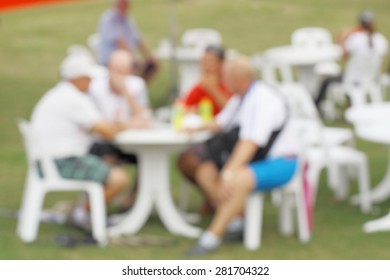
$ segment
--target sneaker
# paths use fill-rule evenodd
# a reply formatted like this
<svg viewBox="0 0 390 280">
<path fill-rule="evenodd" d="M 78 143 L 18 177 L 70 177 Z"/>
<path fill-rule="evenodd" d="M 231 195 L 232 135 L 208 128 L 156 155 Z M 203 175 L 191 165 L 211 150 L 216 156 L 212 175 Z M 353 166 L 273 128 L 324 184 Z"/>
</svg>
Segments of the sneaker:
<svg viewBox="0 0 390 280">
<path fill-rule="evenodd" d="M 80 207 L 75 207 L 71 212 L 67 223 L 72 226 L 83 231 L 87 233 L 91 233 L 91 223 L 90 214 L 83 211 Z"/>
<path fill-rule="evenodd" d="M 195 245 L 195 246 L 190 249 L 190 250 L 186 252 L 186 255 L 189 257 L 197 257 L 201 256 L 206 255 L 216 250 L 218 248 L 206 248 L 198 244 Z"/>
<path fill-rule="evenodd" d="M 243 242 L 243 231 L 241 230 L 239 231 L 230 231 L 226 232 L 222 240 L 224 241 L 222 242 L 228 243 L 239 242 Z"/>
</svg>

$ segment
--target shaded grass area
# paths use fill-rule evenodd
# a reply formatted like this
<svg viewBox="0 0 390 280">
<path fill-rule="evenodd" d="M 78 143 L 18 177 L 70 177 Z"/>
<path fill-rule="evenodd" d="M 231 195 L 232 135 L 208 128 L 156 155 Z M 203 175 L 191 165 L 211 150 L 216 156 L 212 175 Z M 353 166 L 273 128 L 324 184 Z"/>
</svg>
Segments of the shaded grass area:
<svg viewBox="0 0 390 280">
<path fill-rule="evenodd" d="M 109 5 L 110 1 L 99 0 L 40 7 L 0 14 L 0 208 L 18 209 L 20 203 L 26 170 L 25 157 L 21 139 L 16 128 L 16 119 L 20 117 L 29 118 L 32 109 L 43 93 L 58 81 L 57 67 L 71 44 L 86 44 L 86 38 L 95 31 L 98 17 Z M 222 34 L 226 46 L 248 54 L 259 52 L 273 46 L 288 44 L 291 32 L 301 26 L 323 26 L 335 34 L 340 30 L 353 24 L 357 13 L 365 7 L 371 7 L 376 11 L 379 29 L 390 39 L 390 2 L 383 0 L 349 0 L 345 1 L 325 0 L 283 0 L 273 1 L 237 0 L 233 1 L 219 0 L 178 0 L 176 9 L 179 35 L 188 28 L 201 27 L 217 28 Z M 241 244 L 232 244 L 224 246 L 216 253 L 207 257 L 211 259 L 389 259 L 390 254 L 385 245 L 390 233 L 364 234 L 361 229 L 363 222 L 387 213 L 390 206 L 389 202 L 378 205 L 374 214 L 363 215 L 357 207 L 350 206 L 347 202 L 337 202 L 326 184 L 326 174 L 323 173 L 315 211 L 315 224 L 313 238 L 309 244 L 301 245 L 295 237 L 283 237 L 278 234 L 276 210 L 267 199 L 263 230 L 262 248 L 255 252 L 246 251 Z M 66 249 L 58 247 L 53 241 L 56 234 L 63 232 L 79 235 L 76 230 L 62 226 L 42 224 L 37 243 L 25 245 L 15 236 L 16 220 L 0 217 L 0 259 L 185 259 L 184 253 L 195 241 L 186 238 L 172 237 L 163 227 L 155 212 L 140 234 L 151 234 L 175 238 L 175 245 L 168 247 L 145 246 L 141 247 L 109 246 L 105 248 L 85 247 Z M 168 1 L 151 0 L 147 1 L 134 0 L 134 15 L 141 30 L 152 48 L 157 47 L 159 41 L 168 35 Z M 370 161 L 371 180 L 374 185 L 379 182 L 385 171 L 387 160 L 387 149 L 381 146 L 357 140 L 357 147 L 367 153 Z M 169 91 L 169 68 L 167 63 L 163 63 L 161 72 L 150 88 L 151 100 L 154 108 L 166 104 Z M 176 201 L 179 196 L 181 176 L 172 168 L 172 189 Z M 75 194 L 49 194 L 45 205 L 49 205 L 60 199 L 75 199 Z M 196 190 L 191 189 L 190 209 L 195 211 L 202 200 Z M 205 217 L 200 224 L 206 227 L 210 217 Z M 356 185 L 354 181 L 351 185 L 351 193 L 356 193 Z M 332 125 L 347 126 L 343 121 Z"/>
</svg>

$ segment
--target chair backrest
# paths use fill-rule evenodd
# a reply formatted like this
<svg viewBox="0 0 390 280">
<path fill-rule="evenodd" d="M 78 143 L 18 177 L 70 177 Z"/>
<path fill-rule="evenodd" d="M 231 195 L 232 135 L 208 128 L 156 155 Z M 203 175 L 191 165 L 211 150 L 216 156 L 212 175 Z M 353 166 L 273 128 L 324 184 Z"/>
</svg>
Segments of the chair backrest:
<svg viewBox="0 0 390 280">
<path fill-rule="evenodd" d="M 75 44 L 68 47 L 67 52 L 68 56 L 73 55 L 71 56 L 75 55 L 79 56 L 84 57 L 90 61 L 92 63 L 96 63 L 96 59 L 88 48 L 82 45 Z"/>
<path fill-rule="evenodd" d="M 319 47 L 333 43 L 332 42 L 332 38 L 331 33 L 327 30 L 323 28 L 319 27 L 307 27 L 305 28 L 301 28 L 294 31 L 291 36 L 291 41 L 292 45 L 297 46 L 308 48 L 313 47 Z"/>
<path fill-rule="evenodd" d="M 101 41 L 101 37 L 99 33 L 93 33 L 95 34 L 91 34 L 87 39 L 87 44 L 89 48 L 93 51 L 96 58 L 98 60 L 100 56 Z"/>
<path fill-rule="evenodd" d="M 191 47 L 196 48 L 203 49 L 208 45 L 221 45 L 222 43 L 222 37 L 220 33 L 216 30 L 215 29 L 201 28 L 196 28 L 194 29 L 190 29 L 185 32 L 182 37 L 182 45 L 185 47 Z"/>
<path fill-rule="evenodd" d="M 44 176 L 39 179 L 47 181 L 55 182 L 60 179 L 58 172 L 51 157 L 45 153 L 45 150 L 40 144 L 39 136 L 34 131 L 28 121 L 19 118 L 18 123 L 19 130 L 23 138 L 24 144 L 27 156 L 28 167 L 30 168 L 38 178 L 38 164 L 41 168 Z"/>
<path fill-rule="evenodd" d="M 383 61 L 383 57 L 375 54 L 369 54 L 367 55 L 352 55 L 349 59 L 346 66 L 344 75 L 343 82 L 348 85 L 365 85 L 373 82 L 378 81 Z"/>
<path fill-rule="evenodd" d="M 294 78 L 293 71 L 291 65 L 286 64 L 281 62 L 272 61 L 259 54 L 252 57 L 252 61 L 254 65 L 259 71 L 261 75 L 262 80 L 268 83 L 273 85 L 290 84 L 294 82 Z"/>
<path fill-rule="evenodd" d="M 303 118 L 313 120 L 320 122 L 320 117 L 317 109 L 310 94 L 306 88 L 302 84 L 296 83 L 287 83 L 279 86 L 280 90 L 284 95 L 286 99 L 289 104 L 290 110 L 290 115 L 295 118 Z"/>
</svg>

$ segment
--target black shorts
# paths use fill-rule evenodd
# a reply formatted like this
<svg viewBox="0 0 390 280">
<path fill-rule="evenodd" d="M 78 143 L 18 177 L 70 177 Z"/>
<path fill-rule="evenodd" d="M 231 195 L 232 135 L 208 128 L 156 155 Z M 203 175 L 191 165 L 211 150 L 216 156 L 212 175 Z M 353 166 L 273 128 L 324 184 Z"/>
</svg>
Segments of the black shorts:
<svg viewBox="0 0 390 280">
<path fill-rule="evenodd" d="M 100 157 L 108 156 L 112 156 L 116 158 L 119 162 L 119 163 L 132 164 L 137 164 L 137 157 L 133 154 L 129 153 L 125 153 L 119 149 L 119 148 L 114 145 L 110 143 L 94 143 L 91 147 L 89 153 Z"/>
<path fill-rule="evenodd" d="M 189 147 L 185 152 L 186 153 L 190 153 L 195 156 L 197 157 L 197 158 L 200 162 L 204 162 L 212 160 L 212 158 L 205 143 L 197 143 L 199 144 L 194 144 Z"/>
</svg>

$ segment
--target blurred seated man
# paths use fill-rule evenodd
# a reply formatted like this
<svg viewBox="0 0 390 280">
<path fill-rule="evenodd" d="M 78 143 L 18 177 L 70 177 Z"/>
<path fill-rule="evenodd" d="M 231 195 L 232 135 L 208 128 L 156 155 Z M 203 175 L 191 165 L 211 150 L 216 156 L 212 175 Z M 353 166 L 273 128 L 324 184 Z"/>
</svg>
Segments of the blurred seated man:
<svg viewBox="0 0 390 280">
<path fill-rule="evenodd" d="M 72 55 L 65 58 L 61 64 L 60 69 L 62 80 L 42 97 L 34 108 L 31 119 L 32 129 L 43 138 L 42 146 L 54 159 L 59 173 L 63 178 L 81 180 L 95 181 L 104 185 L 104 191 L 106 202 L 110 202 L 115 195 L 128 185 L 129 177 L 125 171 L 117 167 L 111 167 L 98 157 L 87 153 L 95 133 L 103 138 L 109 140 L 113 139 L 117 133 L 129 127 L 129 122 L 116 123 L 107 121 L 102 118 L 87 93 L 89 89 L 91 68 L 89 60 L 81 56 Z M 75 224 L 82 227 L 89 223 L 89 204 L 85 203 L 76 207 L 72 213 L 72 219 Z"/>
<path fill-rule="evenodd" d="M 232 234 L 241 233 L 243 225 L 241 216 L 248 196 L 252 191 L 266 191 L 284 185 L 293 177 L 297 166 L 298 142 L 295 134 L 288 122 L 288 108 L 281 94 L 273 87 L 255 79 L 255 71 L 248 57 L 241 56 L 227 62 L 224 68 L 224 80 L 231 91 L 234 95 L 212 124 L 198 129 L 208 129 L 219 134 L 207 142 L 207 148 L 204 155 L 205 159 L 196 170 L 195 177 L 201 188 L 216 207 L 216 212 L 209 227 L 201 236 L 196 245 L 189 251 L 187 255 L 198 256 L 208 253 L 216 249 L 219 245 L 225 232 Z"/>
<path fill-rule="evenodd" d="M 107 65 L 111 53 L 118 49 L 122 49 L 128 51 L 135 57 L 139 51 L 143 59 L 135 59 L 134 64 L 136 66 L 137 74 L 144 78 L 148 82 L 155 74 L 158 68 L 158 64 L 156 60 L 145 43 L 132 17 L 127 15 L 127 11 L 131 9 L 132 1 L 130 0 L 114 0 L 114 7 L 104 13 L 101 17 L 99 25 L 99 31 L 101 39 L 101 48 L 99 54 L 99 64 Z"/>
<path fill-rule="evenodd" d="M 211 45 L 205 48 L 205 52 L 201 61 L 201 79 L 198 84 L 193 87 L 185 96 L 183 102 L 188 111 L 198 111 L 200 103 L 205 99 L 210 100 L 212 107 L 212 113 L 214 117 L 216 115 L 221 111 L 228 101 L 231 96 L 231 94 L 228 89 L 222 81 L 222 67 L 225 57 L 224 49 L 220 47 Z M 197 183 L 194 177 L 195 172 L 202 159 L 202 149 L 204 149 L 203 144 L 198 144 L 192 146 L 180 155 L 178 161 L 178 167 L 185 177 L 192 183 L 197 184 Z M 207 202 L 202 207 L 201 212 L 208 212 L 209 208 L 210 208 Z"/>
<path fill-rule="evenodd" d="M 132 75 L 132 57 L 129 52 L 122 50 L 118 50 L 111 53 L 108 65 L 108 76 L 104 77 L 98 77 L 93 79 L 90 87 L 90 95 L 103 117 L 107 121 L 116 122 L 128 122 L 128 127 L 134 129 L 148 127 L 150 122 L 149 117 L 150 112 L 149 101 L 146 84 L 142 78 Z M 109 141 L 99 139 L 91 146 L 90 153 L 101 157 L 107 162 L 112 165 L 131 164 L 137 164 L 137 157 L 133 154 L 124 152 Z M 122 210 L 126 210 L 133 204 L 136 188 L 136 182 L 135 186 L 123 202 Z"/>
<path fill-rule="evenodd" d="M 343 57 L 347 58 L 353 55 L 362 55 L 375 54 L 379 56 L 385 56 L 388 50 L 388 40 L 380 33 L 376 32 L 374 19 L 375 19 L 373 11 L 365 10 L 359 15 L 357 27 L 350 31 L 344 32 L 340 35 L 338 39 L 343 51 Z M 315 101 L 317 107 L 319 108 L 321 103 L 325 98 L 329 85 L 336 82 L 342 82 L 343 75 L 332 77 L 330 77 L 324 80 L 320 87 L 319 92 Z"/>
<path fill-rule="evenodd" d="M 146 84 L 142 78 L 132 75 L 132 58 L 131 54 L 123 50 L 117 50 L 112 53 L 108 62 L 108 75 L 103 77 L 97 77 L 92 80 L 90 87 L 90 96 L 104 119 L 113 122 L 127 122 L 130 128 L 143 128 L 149 126 L 149 113 L 150 115 L 149 101 Z M 102 157 L 111 164 L 130 163 L 136 163 L 136 159 L 134 155 L 125 153 L 108 141 L 100 141 L 94 143 L 91 149 L 91 153 Z"/>
</svg>

